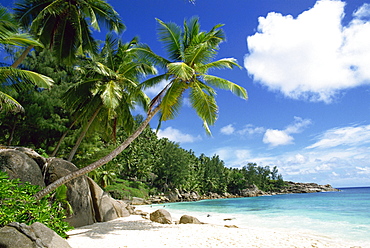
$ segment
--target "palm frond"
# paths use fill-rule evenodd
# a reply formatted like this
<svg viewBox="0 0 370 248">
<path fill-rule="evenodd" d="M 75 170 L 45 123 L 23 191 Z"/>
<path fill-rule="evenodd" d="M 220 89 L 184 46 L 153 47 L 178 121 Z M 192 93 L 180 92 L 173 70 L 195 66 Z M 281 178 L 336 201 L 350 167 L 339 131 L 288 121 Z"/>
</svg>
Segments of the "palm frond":
<svg viewBox="0 0 370 248">
<path fill-rule="evenodd" d="M 200 44 L 189 46 L 185 52 L 185 62 L 191 66 L 207 63 L 211 60 L 213 59 L 216 54 L 216 50 L 210 49 L 209 45 L 206 43 L 200 43 Z"/>
<path fill-rule="evenodd" d="M 81 20 L 79 16 L 78 9 L 71 7 L 69 10 L 68 15 L 63 19 L 59 21 L 56 27 L 55 35 L 54 35 L 52 43 L 50 44 L 57 58 L 64 62 L 68 64 L 72 64 L 75 59 L 75 55 L 82 52 L 81 47 L 82 43 L 81 24 Z"/>
<path fill-rule="evenodd" d="M 137 52 L 137 54 L 141 59 L 149 61 L 155 65 L 157 65 L 163 68 L 166 68 L 167 64 L 171 62 L 170 61 L 156 54 L 150 49 L 148 45 L 144 44 L 139 44 L 134 48 L 132 48 L 132 50 Z"/>
<path fill-rule="evenodd" d="M 168 75 L 166 74 L 162 74 L 157 76 L 156 76 L 146 80 L 143 82 L 139 84 L 139 87 L 144 90 L 149 88 L 153 87 L 162 81 L 168 79 Z"/>
<path fill-rule="evenodd" d="M 123 32 L 125 30 L 125 26 L 122 21 L 119 15 L 114 9 L 114 8 L 105 1 L 103 0 L 96 0 L 92 1 L 88 0 L 85 0 L 88 4 L 91 9 L 91 11 L 93 11 L 97 21 L 104 24 L 106 28 L 110 31 L 115 31 L 113 32 L 119 33 Z"/>
<path fill-rule="evenodd" d="M 196 74 L 195 73 L 194 69 L 189 66 L 185 63 L 181 62 L 174 62 L 176 63 L 171 63 L 167 65 L 168 71 L 168 73 L 172 75 L 174 77 L 180 79 L 185 82 L 190 81 L 192 77 Z"/>
<path fill-rule="evenodd" d="M 221 89 L 230 90 L 233 94 L 237 95 L 237 96 L 247 100 L 248 99 L 248 95 L 246 90 L 242 87 L 225 79 L 216 76 L 208 75 L 203 75 L 203 79 L 209 84 L 213 86 Z"/>
<path fill-rule="evenodd" d="M 105 107 L 112 110 L 116 109 L 120 104 L 120 102 L 122 98 L 122 93 L 121 89 L 117 83 L 113 81 L 109 81 L 109 82 L 104 84 L 102 87 L 102 93 L 100 94 L 101 96 L 104 107 Z"/>
<path fill-rule="evenodd" d="M 8 9 L 0 5 L 0 34 L 3 32 L 17 32 L 18 27 L 17 26 L 13 17 L 8 10 Z"/>
<path fill-rule="evenodd" d="M 96 40 L 94 39 L 91 31 L 88 25 L 85 21 L 81 20 L 80 22 L 81 26 L 80 30 L 81 30 L 82 47 L 81 45 L 82 52 L 89 52 L 93 54 L 96 54 L 98 51 L 98 44 Z"/>
<path fill-rule="evenodd" d="M 238 64 L 236 59 L 232 58 L 225 58 L 205 64 L 197 65 L 197 70 L 201 72 L 202 73 L 206 73 L 211 69 L 232 69 L 235 67 L 241 68 L 242 67 Z"/>
<path fill-rule="evenodd" d="M 9 95 L 1 91 L 0 92 L 0 112 L 23 112 L 24 110 L 22 106 L 13 98 Z"/>
<path fill-rule="evenodd" d="M 25 34 L 21 34 L 6 32 L 0 32 L 0 43 L 3 44 L 19 46 L 31 46 L 29 45 L 43 47 L 43 44 L 35 40 L 29 35 Z"/>
<path fill-rule="evenodd" d="M 194 44 L 195 36 L 196 38 L 200 31 L 200 27 L 199 20 L 197 17 L 190 18 L 189 25 L 187 21 L 184 21 L 184 35 L 183 40 L 184 46 L 184 50 L 186 50 L 188 46 L 190 46 L 193 42 Z"/>
<path fill-rule="evenodd" d="M 180 80 L 174 80 L 171 85 L 167 90 L 166 93 L 161 100 L 160 104 L 161 108 L 161 120 L 159 121 L 165 121 L 173 118 L 178 115 L 179 110 L 182 104 L 182 94 L 187 87 L 185 83 Z"/>
<path fill-rule="evenodd" d="M 208 124 L 213 125 L 217 119 L 218 112 L 218 108 L 213 94 L 209 94 L 212 92 L 212 89 L 208 87 L 199 81 L 192 84 L 190 95 L 190 100 L 193 107 L 196 111 L 197 115 L 203 120 L 205 129 L 208 134 L 210 134 L 209 127 L 208 129 Z"/>
<path fill-rule="evenodd" d="M 51 78 L 35 72 L 7 67 L 0 67 L 0 82 L 6 82 L 11 83 L 8 85 L 12 86 L 15 85 L 20 86 L 24 83 L 28 84 L 37 85 L 38 87 L 49 88 L 51 87 L 54 82 Z"/>
<path fill-rule="evenodd" d="M 170 59 L 177 61 L 181 60 L 183 54 L 182 53 L 182 46 L 181 29 L 179 26 L 172 22 L 166 23 L 158 19 L 156 19 L 159 25 L 158 32 L 159 40 L 163 42 L 165 46 L 165 48 L 168 53 Z"/>
<path fill-rule="evenodd" d="M 214 49 L 218 49 L 218 45 L 226 40 L 226 37 L 224 32 L 223 29 L 220 28 L 225 25 L 221 24 L 217 24 L 219 25 L 216 25 L 206 34 L 204 38 L 210 46 L 214 48 Z"/>
</svg>

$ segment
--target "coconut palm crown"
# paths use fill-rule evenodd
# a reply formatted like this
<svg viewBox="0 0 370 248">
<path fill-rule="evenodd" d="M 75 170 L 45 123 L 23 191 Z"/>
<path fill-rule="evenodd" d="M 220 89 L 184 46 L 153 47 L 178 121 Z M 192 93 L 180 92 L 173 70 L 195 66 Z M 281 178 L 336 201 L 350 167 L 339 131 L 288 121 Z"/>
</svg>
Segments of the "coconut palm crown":
<svg viewBox="0 0 370 248">
<path fill-rule="evenodd" d="M 125 27 L 120 18 L 118 13 L 105 0 L 22 0 L 16 3 L 15 14 L 22 26 L 30 30 L 30 32 L 37 36 L 42 43 L 49 46 L 54 52 L 57 58 L 64 62 L 71 64 L 74 60 L 76 55 L 88 52 L 97 52 L 97 44 L 92 35 L 92 29 L 100 31 L 100 25 L 104 25 L 109 31 L 122 32 Z"/>
<path fill-rule="evenodd" d="M 158 31 L 159 40 L 163 42 L 165 49 L 168 54 L 169 60 L 161 57 L 152 52 L 149 47 L 141 47 L 140 51 L 142 55 L 159 65 L 164 69 L 165 73 L 145 81 L 140 85 L 145 89 L 151 87 L 164 80 L 168 83 L 164 89 L 155 97 L 152 100 L 150 107 L 160 106 L 160 111 L 159 126 L 162 121 L 174 118 L 178 113 L 181 106 L 184 92 L 189 89 L 189 94 L 190 102 L 197 114 L 203 121 L 203 125 L 207 133 L 211 134 L 209 126 L 214 124 L 217 119 L 218 111 L 218 107 L 215 98 L 216 94 L 215 88 L 225 89 L 229 90 L 236 95 L 244 99 L 248 98 L 246 90 L 242 87 L 227 80 L 219 77 L 207 74 L 212 69 L 219 69 L 239 67 L 235 58 L 225 58 L 214 61 L 220 43 L 226 40 L 221 24 L 215 26 L 208 32 L 201 31 L 198 18 L 193 18 L 188 21 L 185 20 L 183 29 L 174 23 L 165 23 L 157 18 L 159 26 Z"/>
</svg>

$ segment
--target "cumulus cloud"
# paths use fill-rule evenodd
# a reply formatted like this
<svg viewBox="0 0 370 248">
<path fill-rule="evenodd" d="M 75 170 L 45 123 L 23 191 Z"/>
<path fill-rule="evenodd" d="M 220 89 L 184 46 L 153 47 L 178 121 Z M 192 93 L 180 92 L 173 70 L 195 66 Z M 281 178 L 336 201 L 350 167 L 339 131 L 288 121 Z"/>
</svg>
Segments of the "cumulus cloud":
<svg viewBox="0 0 370 248">
<path fill-rule="evenodd" d="M 356 146 L 370 143 L 370 125 L 363 125 L 361 126 L 352 126 L 332 129 L 328 130 L 322 134 L 317 137 L 318 141 L 311 145 L 307 147 L 308 149 L 317 148 L 323 149 L 328 148 L 340 146 Z"/>
<path fill-rule="evenodd" d="M 249 124 L 245 126 L 246 127 L 238 131 L 238 134 L 243 135 L 247 135 L 245 134 L 249 135 L 260 134 L 265 132 L 265 128 L 261 127 L 256 127 L 250 124 Z"/>
<path fill-rule="evenodd" d="M 245 127 L 239 130 L 238 130 L 231 124 L 228 125 L 223 127 L 220 130 L 221 133 L 227 135 L 235 134 L 242 135 L 251 135 L 264 133 L 266 129 L 262 127 L 255 127 L 255 126 L 251 124 L 247 124 Z"/>
<path fill-rule="evenodd" d="M 184 133 L 177 129 L 170 127 L 168 127 L 163 130 L 158 130 L 157 136 L 160 138 L 167 138 L 172 141 L 182 143 L 192 143 L 202 139 L 201 138 L 200 136 L 196 136 L 196 137 L 189 134 Z"/>
<path fill-rule="evenodd" d="M 370 36 L 369 5 L 365 4 L 354 13 L 352 21 L 346 26 L 342 25 L 345 3 L 341 1 L 322 0 L 315 3 L 314 7 L 302 13 L 295 18 L 290 15 L 283 16 L 282 14 L 273 12 L 264 17 L 259 18 L 258 32 L 247 38 L 249 53 L 245 56 L 244 65 L 254 80 L 274 91 L 279 91 L 288 97 L 295 99 L 303 99 L 313 101 L 331 102 L 340 90 L 346 89 L 369 83 L 370 77 L 370 71 L 367 67 L 370 63 Z"/>
<path fill-rule="evenodd" d="M 263 139 L 264 144 L 268 144 L 273 147 L 284 145 L 292 144 L 294 143 L 294 139 L 292 135 L 290 134 L 294 134 L 302 132 L 305 128 L 311 124 L 311 120 L 307 119 L 303 119 L 300 117 L 294 117 L 294 122 L 286 127 L 284 130 L 271 129 L 267 129 L 265 133 Z"/>
<path fill-rule="evenodd" d="M 291 151 L 279 154 L 275 154 L 271 149 L 262 153 L 256 153 L 244 148 L 236 147 L 231 147 L 221 148 L 215 151 L 225 162 L 226 166 L 239 167 L 243 166 L 250 162 L 256 163 L 263 166 L 277 166 L 285 180 L 289 180 L 305 182 L 316 182 L 321 184 L 325 184 L 329 183 L 337 187 L 342 186 L 364 186 L 370 184 L 370 149 L 369 145 L 370 139 L 369 135 L 370 131 L 370 125 L 364 125 L 360 126 L 353 126 L 331 129 L 318 136 L 316 141 L 305 149 Z M 294 122 L 286 127 L 294 126 Z M 304 127 L 296 129 L 302 131 Z M 297 123 L 305 122 L 303 120 Z"/>
<path fill-rule="evenodd" d="M 269 144 L 274 147 L 275 146 L 292 144 L 294 139 L 294 138 L 287 133 L 283 130 L 279 130 L 269 129 L 268 130 L 267 129 L 263 138 L 263 142 L 267 144 Z"/>
<path fill-rule="evenodd" d="M 235 131 L 235 129 L 232 124 L 229 124 L 229 125 L 222 127 L 220 130 L 221 133 L 226 135 L 230 135 L 234 133 Z"/>
</svg>

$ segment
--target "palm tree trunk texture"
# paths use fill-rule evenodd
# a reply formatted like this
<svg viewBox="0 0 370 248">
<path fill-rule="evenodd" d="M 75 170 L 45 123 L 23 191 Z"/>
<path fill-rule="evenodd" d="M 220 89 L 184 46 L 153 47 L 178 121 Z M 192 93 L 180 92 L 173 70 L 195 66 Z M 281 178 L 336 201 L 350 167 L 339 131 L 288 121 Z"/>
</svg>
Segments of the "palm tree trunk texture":
<svg viewBox="0 0 370 248">
<path fill-rule="evenodd" d="M 96 169 L 109 162 L 122 152 L 125 149 L 140 135 L 147 126 L 151 120 L 160 109 L 160 106 L 157 106 L 153 111 L 149 112 L 147 117 L 141 124 L 134 133 L 130 136 L 120 145 L 109 154 L 104 157 L 85 167 L 71 173 L 57 180 L 40 191 L 33 196 L 38 200 L 50 193 L 57 188 L 62 185 L 76 178 L 86 174 Z"/>
<path fill-rule="evenodd" d="M 77 151 L 77 150 L 86 134 L 92 123 L 95 119 L 102 107 L 101 105 L 93 114 L 89 121 L 84 128 L 81 133 L 77 140 L 75 145 L 72 149 L 69 155 L 67 160 L 71 162 L 74 156 Z"/>
<path fill-rule="evenodd" d="M 35 46 L 31 45 L 29 46 L 25 49 L 21 55 L 11 66 L 11 67 L 16 68 L 20 65 L 29 53 L 33 48 Z"/>
</svg>

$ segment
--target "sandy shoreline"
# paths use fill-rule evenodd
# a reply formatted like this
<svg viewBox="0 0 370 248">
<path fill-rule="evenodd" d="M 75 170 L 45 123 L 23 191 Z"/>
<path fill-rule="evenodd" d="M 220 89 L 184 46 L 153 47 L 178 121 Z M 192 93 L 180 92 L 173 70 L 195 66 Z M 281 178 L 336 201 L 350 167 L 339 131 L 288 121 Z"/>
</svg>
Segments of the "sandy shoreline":
<svg viewBox="0 0 370 248">
<path fill-rule="evenodd" d="M 353 243 L 347 243 L 324 236 L 290 230 L 289 232 L 267 228 L 244 227 L 240 228 L 232 228 L 224 227 L 225 223 L 194 225 L 195 224 L 165 225 L 152 222 L 137 215 L 130 216 L 103 223 L 96 223 L 92 225 L 78 228 L 69 232 L 70 237 L 67 240 L 71 247 L 76 248 L 154 248 L 168 247 L 171 248 L 200 247 L 259 247 L 263 248 L 268 247 L 274 248 L 279 247 L 314 247 L 318 248 L 323 247 L 341 248 L 360 247 L 365 248 L 365 246 L 359 246 Z M 150 212 L 156 210 L 144 207 L 137 207 L 145 211 Z M 170 210 L 173 220 L 178 220 L 181 216 L 172 214 Z"/>
</svg>

